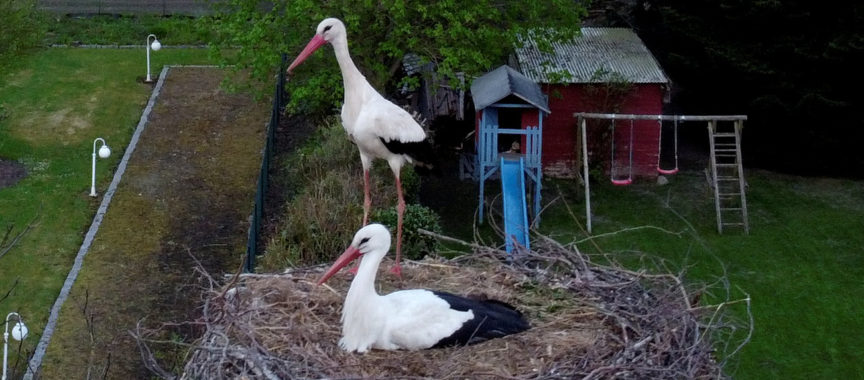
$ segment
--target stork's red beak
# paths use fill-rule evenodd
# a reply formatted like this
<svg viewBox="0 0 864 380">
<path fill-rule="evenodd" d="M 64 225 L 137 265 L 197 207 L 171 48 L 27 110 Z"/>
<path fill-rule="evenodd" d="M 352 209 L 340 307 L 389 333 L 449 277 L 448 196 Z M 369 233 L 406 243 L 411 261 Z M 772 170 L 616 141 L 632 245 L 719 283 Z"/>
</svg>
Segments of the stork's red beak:
<svg viewBox="0 0 864 380">
<path fill-rule="evenodd" d="M 362 255 L 360 251 L 357 247 L 350 246 L 346 249 L 327 271 L 322 276 L 318 281 L 317 284 L 320 285 L 327 281 L 331 277 L 335 274 L 342 268 L 348 265 L 352 261 Z"/>
<path fill-rule="evenodd" d="M 327 42 L 320 34 L 316 34 L 308 43 L 301 53 L 297 57 L 291 64 L 287 70 L 287 73 L 291 73 L 293 69 L 304 61 L 313 53 Z"/>
</svg>

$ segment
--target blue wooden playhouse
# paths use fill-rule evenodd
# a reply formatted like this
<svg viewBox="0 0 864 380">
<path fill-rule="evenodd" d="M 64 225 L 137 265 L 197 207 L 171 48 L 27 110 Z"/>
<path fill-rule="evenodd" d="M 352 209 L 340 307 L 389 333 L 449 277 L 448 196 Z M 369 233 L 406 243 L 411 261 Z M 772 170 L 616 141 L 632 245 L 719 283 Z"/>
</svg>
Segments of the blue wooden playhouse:
<svg viewBox="0 0 864 380">
<path fill-rule="evenodd" d="M 498 68 L 474 80 L 471 90 L 476 112 L 476 154 L 471 177 L 479 182 L 479 222 L 483 222 L 485 181 L 501 175 L 502 153 L 511 158 L 518 157 L 522 163 L 523 173 L 531 184 L 533 220 L 534 225 L 539 222 L 542 172 L 541 162 L 542 146 L 542 128 L 544 115 L 549 114 L 548 102 L 539 85 L 507 65 Z"/>
</svg>

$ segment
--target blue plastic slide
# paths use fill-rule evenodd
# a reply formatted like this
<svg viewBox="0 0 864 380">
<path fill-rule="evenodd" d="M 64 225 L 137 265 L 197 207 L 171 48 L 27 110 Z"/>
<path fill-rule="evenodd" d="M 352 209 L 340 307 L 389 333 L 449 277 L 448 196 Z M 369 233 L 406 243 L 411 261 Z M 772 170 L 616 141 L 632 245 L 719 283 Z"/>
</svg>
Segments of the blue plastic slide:
<svg viewBox="0 0 864 380">
<path fill-rule="evenodd" d="M 503 195 L 503 200 L 505 231 L 506 236 L 505 240 L 506 252 L 511 253 L 514 247 L 514 241 L 523 246 L 530 249 L 529 230 L 527 215 L 526 194 L 524 168 L 524 162 L 522 156 L 516 156 L 502 155 L 500 168 L 501 172 L 501 179 Z"/>
</svg>

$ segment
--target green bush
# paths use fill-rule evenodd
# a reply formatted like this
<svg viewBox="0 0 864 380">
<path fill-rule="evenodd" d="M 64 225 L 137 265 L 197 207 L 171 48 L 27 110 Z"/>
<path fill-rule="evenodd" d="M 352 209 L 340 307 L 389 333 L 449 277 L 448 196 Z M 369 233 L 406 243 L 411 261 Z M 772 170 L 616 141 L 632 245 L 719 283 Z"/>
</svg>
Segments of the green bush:
<svg viewBox="0 0 864 380">
<path fill-rule="evenodd" d="M 1 103 L 0 104 L 0 121 L 2 121 L 7 118 L 8 118 L 9 114 L 9 113 L 5 106 Z"/>
<path fill-rule="evenodd" d="M 3 43 L 0 43 L 0 58 L 13 56 L 22 51 L 39 45 L 44 34 L 44 23 L 42 14 L 37 11 L 35 0 L 0 0 L 0 24 L 2 27 Z"/>
<path fill-rule="evenodd" d="M 311 182 L 287 204 L 281 219 L 278 235 L 272 238 L 261 261 L 262 267 L 270 270 L 299 265 L 311 264 L 329 260 L 342 252 L 356 231 L 361 226 L 362 210 L 362 196 L 358 197 L 348 189 L 357 186 L 351 182 L 357 179 L 347 177 L 337 172 L 321 172 L 322 176 L 319 181 Z"/>
<path fill-rule="evenodd" d="M 95 15 L 84 17 L 62 16 L 53 16 L 47 23 L 47 31 L 45 40 L 46 44 L 94 44 L 143 45 L 147 36 L 152 33 L 165 45 L 200 45 L 207 44 L 212 38 L 212 32 L 201 25 L 202 21 L 196 18 L 180 16 L 164 17 L 148 15 L 133 16 Z"/>
<path fill-rule="evenodd" d="M 408 259 L 417 260 L 421 259 L 429 254 L 437 252 L 438 244 L 437 239 L 417 232 L 418 228 L 440 233 L 439 216 L 432 210 L 424 206 L 417 204 L 407 204 L 403 219 L 403 256 Z M 392 249 L 395 249 L 395 244 L 397 220 L 397 216 L 395 207 L 389 207 L 385 209 L 380 209 L 373 213 L 372 222 L 377 222 L 389 227 L 394 240 L 394 245 Z"/>
</svg>

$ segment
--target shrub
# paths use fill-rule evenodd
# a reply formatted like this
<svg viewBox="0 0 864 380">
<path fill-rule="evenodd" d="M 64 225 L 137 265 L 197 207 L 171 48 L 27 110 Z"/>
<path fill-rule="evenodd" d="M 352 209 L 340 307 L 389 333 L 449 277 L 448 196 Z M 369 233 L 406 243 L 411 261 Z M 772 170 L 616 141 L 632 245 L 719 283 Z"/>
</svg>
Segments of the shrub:
<svg viewBox="0 0 864 380">
<path fill-rule="evenodd" d="M 362 214 L 362 197 L 357 197 L 350 189 L 357 186 L 351 183 L 353 179 L 336 172 L 322 172 L 321 180 L 308 183 L 306 188 L 288 203 L 284 211 L 277 236 L 272 238 L 261 261 L 262 266 L 270 270 L 292 266 L 316 263 L 328 260 L 342 251 L 360 226 Z"/>
<path fill-rule="evenodd" d="M 439 216 L 432 210 L 424 206 L 417 204 L 407 204 L 403 219 L 403 256 L 408 259 L 417 260 L 421 259 L 429 254 L 437 252 L 437 239 L 417 232 L 418 228 L 440 233 Z M 385 209 L 380 209 L 374 213 L 372 221 L 383 224 L 389 227 L 394 240 L 394 245 L 392 249 L 395 249 L 395 244 L 397 220 L 396 207 L 390 207 Z"/>
<path fill-rule="evenodd" d="M 278 224 L 278 232 L 269 240 L 265 253 L 259 262 L 262 270 L 278 270 L 286 266 L 307 265 L 331 260 L 342 251 L 362 224 L 363 206 L 363 187 L 362 170 L 356 147 L 346 137 L 340 122 L 334 117 L 323 122 L 316 135 L 284 162 L 281 176 L 289 189 L 287 195 L 288 201 Z M 393 177 L 388 165 L 378 161 L 370 174 L 371 197 L 373 202 L 371 220 L 377 220 L 392 228 L 396 226 L 395 204 L 397 199 Z M 410 258 L 418 258 L 434 250 L 434 245 L 422 236 L 414 236 L 418 227 L 439 231 L 437 214 L 422 206 L 409 204 L 406 211 L 403 241 L 403 252 L 412 251 Z M 401 174 L 406 202 L 415 202 L 419 189 L 420 179 L 409 166 Z"/>
<path fill-rule="evenodd" d="M 99 44 L 140 45 L 144 43 L 147 35 L 154 34 L 164 45 L 202 45 L 213 39 L 213 33 L 203 25 L 202 19 L 176 15 L 168 17 L 149 15 L 94 15 L 90 16 L 55 16 L 47 23 L 48 32 L 45 41 L 50 44 Z"/>
<path fill-rule="evenodd" d="M 42 22 L 43 16 L 37 10 L 35 0 L 0 0 L 0 23 L 4 40 L 0 45 L 0 58 L 12 56 L 22 51 L 39 45 L 44 34 L 44 22 Z"/>
</svg>

